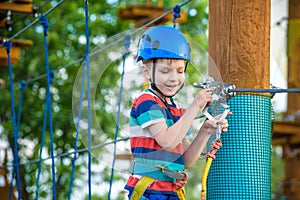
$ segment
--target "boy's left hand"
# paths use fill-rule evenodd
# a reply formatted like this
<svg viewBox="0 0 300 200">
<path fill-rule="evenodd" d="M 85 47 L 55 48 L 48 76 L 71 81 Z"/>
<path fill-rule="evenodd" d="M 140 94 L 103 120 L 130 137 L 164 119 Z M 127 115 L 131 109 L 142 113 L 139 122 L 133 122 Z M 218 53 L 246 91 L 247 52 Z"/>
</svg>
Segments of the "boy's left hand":
<svg viewBox="0 0 300 200">
<path fill-rule="evenodd" d="M 206 120 L 204 123 L 204 127 L 207 128 L 208 132 L 208 133 L 212 134 L 216 133 L 217 126 L 217 122 L 214 122 L 216 121 L 210 120 Z M 225 119 L 221 122 L 218 122 L 219 123 L 221 124 L 222 128 L 222 132 L 227 132 L 228 130 L 228 125 L 229 127 L 228 121 L 229 120 Z M 221 117 L 221 114 L 214 117 L 217 119 Z M 232 114 L 232 112 L 229 112 L 227 116 L 231 116 Z"/>
</svg>

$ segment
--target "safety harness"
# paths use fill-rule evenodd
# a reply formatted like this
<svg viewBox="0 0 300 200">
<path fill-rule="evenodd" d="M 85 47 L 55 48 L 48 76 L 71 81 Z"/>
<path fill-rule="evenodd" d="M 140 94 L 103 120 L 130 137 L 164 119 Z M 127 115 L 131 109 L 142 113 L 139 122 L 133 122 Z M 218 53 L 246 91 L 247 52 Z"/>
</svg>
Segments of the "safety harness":
<svg viewBox="0 0 300 200">
<path fill-rule="evenodd" d="M 139 168 L 145 168 L 150 169 L 148 168 L 153 168 L 153 170 L 159 170 L 161 173 L 164 180 L 166 180 L 166 178 L 169 178 L 169 180 L 174 180 L 169 182 L 173 182 L 175 189 L 176 187 L 176 192 L 180 200 L 184 200 L 186 199 L 186 195 L 184 187 L 188 177 L 187 173 L 184 171 L 176 171 L 165 168 L 166 167 L 155 165 L 157 166 L 153 166 L 143 163 L 139 163 L 135 161 L 132 161 L 131 168 L 132 175 L 133 174 L 138 174 L 136 170 Z M 159 178 L 155 177 L 151 177 L 150 173 L 149 176 L 142 176 L 142 178 L 138 181 L 133 190 L 131 195 L 130 200 L 139 200 L 143 195 L 146 190 L 151 184 L 157 180 L 161 180 Z"/>
</svg>

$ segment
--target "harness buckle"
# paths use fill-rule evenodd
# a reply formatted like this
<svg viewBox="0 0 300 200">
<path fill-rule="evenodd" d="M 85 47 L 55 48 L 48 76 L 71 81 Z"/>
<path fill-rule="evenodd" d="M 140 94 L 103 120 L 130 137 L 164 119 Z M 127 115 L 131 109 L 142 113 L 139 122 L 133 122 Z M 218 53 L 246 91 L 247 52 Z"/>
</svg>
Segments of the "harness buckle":
<svg viewBox="0 0 300 200">
<path fill-rule="evenodd" d="M 171 178 L 173 178 L 177 180 L 184 180 L 186 177 L 185 173 L 183 172 L 185 171 L 176 171 L 168 169 L 162 166 L 157 166 L 159 165 L 155 166 L 156 167 L 161 169 L 162 173 Z"/>
</svg>

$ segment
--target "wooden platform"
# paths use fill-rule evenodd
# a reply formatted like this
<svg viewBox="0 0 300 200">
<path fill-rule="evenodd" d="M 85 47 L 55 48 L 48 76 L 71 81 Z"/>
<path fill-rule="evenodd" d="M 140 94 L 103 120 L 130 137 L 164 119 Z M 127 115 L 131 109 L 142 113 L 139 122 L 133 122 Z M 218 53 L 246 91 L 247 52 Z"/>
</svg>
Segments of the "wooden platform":
<svg viewBox="0 0 300 200">
<path fill-rule="evenodd" d="M 167 12 L 167 11 L 164 7 L 160 6 L 150 5 L 132 5 L 124 8 L 120 8 L 118 11 L 118 17 L 123 20 L 134 20 L 135 22 L 135 26 L 137 27 L 143 25 L 160 16 Z M 152 25 L 156 25 L 162 23 L 168 22 L 169 21 L 173 22 L 173 13 L 171 13 L 166 16 Z M 187 19 L 187 14 L 181 10 L 180 15 L 181 13 L 181 17 L 176 19 L 176 22 L 181 23 L 186 21 Z"/>
<path fill-rule="evenodd" d="M 300 122 L 298 121 L 276 121 L 274 122 L 273 133 L 272 144 L 275 145 L 291 145 L 295 146 L 299 145 L 300 148 Z"/>
<path fill-rule="evenodd" d="M 22 48 L 34 45 L 33 44 L 33 41 L 29 40 L 12 40 L 12 44 L 13 43 L 11 50 L 10 48 L 10 60 L 12 64 L 16 64 L 19 61 L 20 57 L 21 48 Z M 8 60 L 6 48 L 7 47 L 3 46 L 1 47 L 0 48 L 0 66 L 8 66 Z M 4 42 L 2 41 L 4 40 L 0 38 L 0 43 Z"/>
</svg>

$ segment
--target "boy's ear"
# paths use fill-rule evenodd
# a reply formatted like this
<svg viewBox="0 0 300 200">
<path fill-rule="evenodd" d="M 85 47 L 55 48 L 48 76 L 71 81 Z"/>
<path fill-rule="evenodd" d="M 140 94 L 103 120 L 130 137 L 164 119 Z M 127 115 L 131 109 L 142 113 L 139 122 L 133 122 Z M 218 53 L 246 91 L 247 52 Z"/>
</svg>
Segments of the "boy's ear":
<svg viewBox="0 0 300 200">
<path fill-rule="evenodd" d="M 150 81 L 151 79 L 151 74 L 149 69 L 144 63 L 142 66 L 142 72 L 145 78 Z"/>
</svg>

